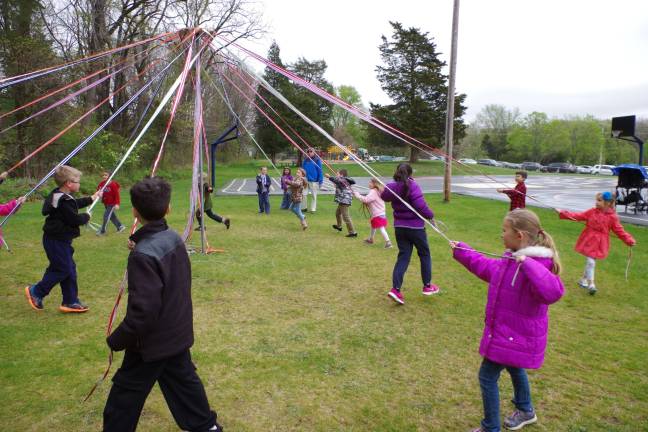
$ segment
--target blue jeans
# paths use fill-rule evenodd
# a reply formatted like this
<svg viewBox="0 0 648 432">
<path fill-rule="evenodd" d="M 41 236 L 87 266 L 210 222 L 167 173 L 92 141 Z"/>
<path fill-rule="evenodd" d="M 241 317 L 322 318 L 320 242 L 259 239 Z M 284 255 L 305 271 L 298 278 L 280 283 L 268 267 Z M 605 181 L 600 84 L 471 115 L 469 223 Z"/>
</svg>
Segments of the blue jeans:
<svg viewBox="0 0 648 432">
<path fill-rule="evenodd" d="M 425 229 L 416 229 L 395 227 L 396 240 L 399 251 L 396 263 L 393 270 L 392 281 L 393 279 L 393 288 L 400 290 L 403 282 L 404 275 L 409 265 L 413 249 L 415 246 L 420 260 L 422 281 L 424 285 L 430 284 L 432 275 L 432 262 Z"/>
<path fill-rule="evenodd" d="M 282 203 L 281 204 L 280 209 L 289 209 L 291 205 L 291 194 L 289 191 L 285 191 L 283 195 Z"/>
<path fill-rule="evenodd" d="M 505 368 L 509 373 L 512 380 L 514 391 L 514 398 L 512 401 L 518 410 L 526 412 L 534 411 L 531 400 L 530 388 L 526 371 L 522 368 L 511 367 L 496 363 L 484 358 L 479 371 L 479 378 L 484 410 L 484 418 L 481 423 L 482 429 L 487 432 L 501 432 L 499 406 L 500 408 L 498 381 L 501 371 Z"/>
<path fill-rule="evenodd" d="M 47 296 L 56 284 L 60 284 L 63 297 L 62 304 L 72 304 L 78 301 L 78 291 L 76 266 L 73 258 L 74 250 L 72 246 L 72 241 L 56 240 L 43 236 L 43 244 L 49 263 L 42 280 L 35 285 L 34 294 L 39 297 L 43 298 Z"/>
<path fill-rule="evenodd" d="M 270 211 L 269 192 L 260 192 L 262 193 L 258 193 L 259 207 L 259 213 L 264 213 L 264 212 L 269 215 Z"/>
<path fill-rule="evenodd" d="M 290 206 L 290 210 L 297 215 L 297 216 L 302 222 L 304 220 L 304 216 L 301 210 L 301 203 L 299 202 L 292 202 Z"/>
<path fill-rule="evenodd" d="M 119 220 L 115 212 L 113 205 L 105 205 L 105 211 L 103 217 L 103 222 L 100 233 L 105 235 L 107 226 L 109 220 L 114 224 L 117 229 L 121 228 L 122 224 Z"/>
</svg>

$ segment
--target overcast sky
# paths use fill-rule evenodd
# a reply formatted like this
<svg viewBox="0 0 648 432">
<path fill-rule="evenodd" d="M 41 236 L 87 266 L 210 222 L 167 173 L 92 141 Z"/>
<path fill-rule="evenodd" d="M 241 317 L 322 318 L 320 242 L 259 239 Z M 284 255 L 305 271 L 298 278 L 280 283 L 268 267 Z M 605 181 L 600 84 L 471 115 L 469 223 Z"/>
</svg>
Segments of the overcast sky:
<svg viewBox="0 0 648 432">
<path fill-rule="evenodd" d="M 601 118 L 634 114 L 648 118 L 648 0 L 461 0 L 456 91 L 467 94 L 468 120 L 472 120 L 484 105 L 497 104 L 520 109 L 523 114 L 538 110 L 554 117 L 591 114 Z M 283 63 L 293 62 L 300 56 L 313 60 L 324 59 L 328 65 L 327 79 L 335 85 L 351 85 L 358 89 L 364 102 L 391 103 L 376 79 L 375 68 L 380 62 L 378 47 L 381 35 L 391 36 L 390 20 L 400 22 L 406 27 L 416 27 L 433 37 L 442 59 L 449 63 L 452 13 L 452 0 L 375 0 L 371 1 L 347 0 L 308 1 L 284 0 L 261 0 L 265 22 L 270 26 L 265 40 L 244 42 L 245 47 L 265 56 L 273 38 L 279 44 Z"/>
</svg>

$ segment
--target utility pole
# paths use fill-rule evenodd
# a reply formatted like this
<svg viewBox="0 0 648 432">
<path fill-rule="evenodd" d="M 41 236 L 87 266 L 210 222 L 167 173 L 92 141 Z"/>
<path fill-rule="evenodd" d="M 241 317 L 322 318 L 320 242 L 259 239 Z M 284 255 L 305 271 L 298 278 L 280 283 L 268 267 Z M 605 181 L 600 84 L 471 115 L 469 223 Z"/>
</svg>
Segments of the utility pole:
<svg viewBox="0 0 648 432">
<path fill-rule="evenodd" d="M 446 160 L 444 176 L 444 201 L 449 203 L 451 192 L 451 173 L 452 165 L 453 143 L 454 110 L 455 92 L 456 61 L 457 53 L 458 26 L 459 14 L 459 0 L 454 0 L 451 49 L 450 66 L 448 87 L 447 104 L 446 131 L 445 135 L 446 145 Z"/>
</svg>

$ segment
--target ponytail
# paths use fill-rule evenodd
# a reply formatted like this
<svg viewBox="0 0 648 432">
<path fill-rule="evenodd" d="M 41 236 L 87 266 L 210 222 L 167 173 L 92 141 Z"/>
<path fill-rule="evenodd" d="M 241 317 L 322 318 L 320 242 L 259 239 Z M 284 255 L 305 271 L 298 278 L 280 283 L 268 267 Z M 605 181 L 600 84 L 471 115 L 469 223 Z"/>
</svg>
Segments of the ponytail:
<svg viewBox="0 0 648 432">
<path fill-rule="evenodd" d="M 397 166 L 396 171 L 393 177 L 395 181 L 400 183 L 403 185 L 401 198 L 406 199 L 409 194 L 409 186 L 408 182 L 412 174 L 412 169 L 410 165 L 406 163 L 402 163 Z"/>
<path fill-rule="evenodd" d="M 562 267 L 560 259 L 559 254 L 554 241 L 551 235 L 542 229 L 540 229 L 538 233 L 537 239 L 534 245 L 542 246 L 550 249 L 553 253 L 553 260 L 552 273 L 558 275 L 561 273 Z"/>
<path fill-rule="evenodd" d="M 514 230 L 526 234 L 530 241 L 532 246 L 540 246 L 545 247 L 551 250 L 553 254 L 553 258 L 552 273 L 559 275 L 562 268 L 558 252 L 552 236 L 541 228 L 539 217 L 534 212 L 524 209 L 515 209 L 507 214 L 505 219 L 509 221 Z"/>
</svg>

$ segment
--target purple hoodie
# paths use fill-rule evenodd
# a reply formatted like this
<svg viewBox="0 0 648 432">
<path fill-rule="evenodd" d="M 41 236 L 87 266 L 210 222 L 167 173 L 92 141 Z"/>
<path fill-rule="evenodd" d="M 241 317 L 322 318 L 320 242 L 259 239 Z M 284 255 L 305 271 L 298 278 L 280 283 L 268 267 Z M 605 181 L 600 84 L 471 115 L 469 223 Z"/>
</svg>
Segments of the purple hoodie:
<svg viewBox="0 0 648 432">
<path fill-rule="evenodd" d="M 504 257 L 525 255 L 526 259 L 521 264 L 510 258 L 487 258 L 460 242 L 457 247 L 469 249 L 454 249 L 454 258 L 481 279 L 489 283 L 484 328 L 479 350 L 480 355 L 494 362 L 513 367 L 537 369 L 543 364 L 548 332 L 548 306 L 561 298 L 564 292 L 564 288 L 559 276 L 551 272 L 553 261 L 553 252 L 548 248 L 537 246 L 528 247 L 514 252 L 506 251 Z"/>
<path fill-rule="evenodd" d="M 293 181 L 293 176 L 290 174 L 285 174 L 281 176 L 281 187 L 285 194 L 286 191 L 287 193 L 288 186 L 286 183 L 287 180 Z"/>
<path fill-rule="evenodd" d="M 386 202 L 391 202 L 394 220 L 394 227 L 421 229 L 425 228 L 425 222 L 422 220 L 399 199 L 393 195 L 395 193 L 402 197 L 403 187 L 402 183 L 396 182 L 392 182 L 387 185 L 381 195 L 382 200 Z M 407 197 L 403 197 L 413 208 L 425 218 L 429 220 L 433 219 L 434 215 L 431 209 L 426 204 L 422 191 L 416 182 L 410 177 L 408 181 L 409 192 Z"/>
</svg>

